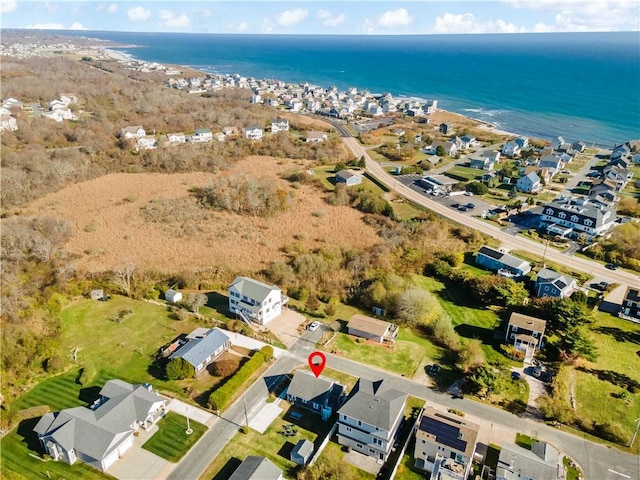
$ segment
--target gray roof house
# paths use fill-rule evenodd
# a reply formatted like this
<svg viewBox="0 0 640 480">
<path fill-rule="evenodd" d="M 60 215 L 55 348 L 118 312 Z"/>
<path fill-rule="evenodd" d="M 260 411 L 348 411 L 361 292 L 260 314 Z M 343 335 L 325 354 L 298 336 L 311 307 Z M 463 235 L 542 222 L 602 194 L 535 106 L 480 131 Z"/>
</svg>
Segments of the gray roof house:
<svg viewBox="0 0 640 480">
<path fill-rule="evenodd" d="M 307 464 L 313 454 L 314 450 L 314 444 L 310 441 L 306 439 L 301 439 L 292 450 L 290 456 L 290 460 L 299 465 L 303 466 Z"/>
<path fill-rule="evenodd" d="M 526 175 L 518 179 L 516 183 L 516 190 L 527 193 L 534 193 L 538 191 L 541 187 L 541 180 L 539 176 L 535 172 L 531 172 Z"/>
<path fill-rule="evenodd" d="M 589 238 L 600 235 L 612 227 L 616 218 L 616 212 L 615 207 L 609 206 L 604 206 L 580 199 L 573 199 L 559 198 L 545 205 L 542 214 L 542 220 L 551 224 L 546 228 L 549 232 L 562 234 L 573 231 L 578 234 L 582 233 L 586 234 Z"/>
<path fill-rule="evenodd" d="M 338 411 L 338 443 L 381 461 L 386 461 L 392 449 L 397 431 L 403 420 L 407 394 L 390 387 L 387 381 L 382 380 L 374 381 L 360 378 L 351 391 L 345 403 Z"/>
<path fill-rule="evenodd" d="M 120 380 L 108 380 L 100 392 L 100 398 L 90 408 L 84 407 L 69 408 L 55 413 L 47 413 L 39 420 L 34 429 L 45 451 L 55 460 L 60 460 L 72 465 L 78 460 L 82 461 L 101 471 L 107 471 L 134 443 L 134 434 L 140 427 L 146 430 L 154 425 L 165 413 L 168 401 L 153 391 L 150 385 L 133 385 Z"/>
<path fill-rule="evenodd" d="M 340 170 L 335 176 L 336 183 L 344 183 L 348 186 L 359 185 L 362 181 L 362 177 L 348 170 Z"/>
<path fill-rule="evenodd" d="M 544 345 L 543 340 L 546 327 L 546 321 L 541 319 L 513 312 L 510 317 L 506 330 L 505 341 L 512 344 L 518 349 L 523 351 L 525 356 L 525 362 L 529 362 L 533 359 L 534 353 Z"/>
<path fill-rule="evenodd" d="M 278 467 L 265 457 L 261 456 L 248 456 L 237 468 L 229 478 L 229 480 L 284 480 L 281 470 Z"/>
<path fill-rule="evenodd" d="M 231 341 L 229 336 L 222 330 L 218 328 L 206 329 L 208 328 L 197 328 L 186 337 L 186 341 L 168 357 L 170 361 L 176 358 L 182 358 L 194 367 L 196 375 L 202 372 L 207 366 L 210 363 L 231 347 Z"/>
<path fill-rule="evenodd" d="M 569 297 L 577 287 L 576 280 L 570 276 L 562 274 L 546 268 L 542 268 L 538 273 L 535 283 L 535 293 L 536 297 L 551 297 L 558 298 Z"/>
<path fill-rule="evenodd" d="M 416 467 L 431 473 L 430 478 L 434 480 L 463 480 L 467 478 L 471 470 L 474 455 L 476 451 L 477 439 L 480 426 L 466 420 L 462 417 L 455 414 L 438 410 L 430 406 L 425 406 L 419 418 L 417 424 L 414 452 L 415 463 Z"/>
<path fill-rule="evenodd" d="M 306 371 L 296 371 L 287 390 L 287 401 L 299 407 L 304 408 L 322 416 L 322 420 L 327 420 L 335 410 L 342 405 L 344 391 L 344 387 L 338 383 L 324 376 L 315 377 L 315 375 Z"/>
<path fill-rule="evenodd" d="M 398 334 L 399 329 L 397 325 L 381 320 L 359 314 L 354 314 L 350 319 L 347 325 L 348 333 L 355 336 L 368 339 L 372 339 L 380 343 L 384 341 L 394 341 Z"/>
<path fill-rule="evenodd" d="M 563 455 L 556 449 L 550 445 L 544 442 L 534 441 L 531 451 L 517 445 L 508 443 L 503 444 L 500 453 L 499 459 L 496 470 L 496 480 L 562 480 L 566 479 L 566 470 L 563 463 Z"/>
<path fill-rule="evenodd" d="M 288 301 L 288 297 L 282 294 L 281 289 L 274 285 L 268 285 L 252 278 L 237 276 L 228 288 L 229 296 L 229 311 L 238 315 L 249 324 L 252 321 L 262 325 L 266 324 L 281 314 L 282 308 Z"/>
<path fill-rule="evenodd" d="M 485 245 L 479 249 L 476 255 L 476 263 L 485 267 L 491 270 L 497 271 L 498 274 L 502 276 L 518 278 L 523 276 L 530 272 L 531 266 L 528 262 L 504 252 L 497 250 Z"/>
</svg>

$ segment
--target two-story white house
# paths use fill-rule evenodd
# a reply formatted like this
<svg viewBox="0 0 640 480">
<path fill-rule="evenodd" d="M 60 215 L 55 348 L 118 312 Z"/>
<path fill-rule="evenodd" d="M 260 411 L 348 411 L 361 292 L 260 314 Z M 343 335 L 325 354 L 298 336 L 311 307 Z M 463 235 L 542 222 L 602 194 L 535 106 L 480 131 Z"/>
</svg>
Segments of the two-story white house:
<svg viewBox="0 0 640 480">
<path fill-rule="evenodd" d="M 271 125 L 271 130 L 272 134 L 276 134 L 276 133 L 285 131 L 289 131 L 289 121 L 290 120 L 278 117 L 274 119 L 273 118 Z"/>
<path fill-rule="evenodd" d="M 516 183 L 516 189 L 521 192 L 530 193 L 535 193 L 539 191 L 542 186 L 540 177 L 538 176 L 536 172 L 531 172 L 519 178 Z"/>
<path fill-rule="evenodd" d="M 250 127 L 245 127 L 244 126 L 243 131 L 245 138 L 252 140 L 261 140 L 263 136 L 263 129 L 257 126 L 248 126 Z"/>
<path fill-rule="evenodd" d="M 201 129 L 196 129 L 193 135 L 190 136 L 190 141 L 193 143 L 206 143 L 212 141 L 213 135 L 211 129 L 207 128 L 203 128 Z"/>
<path fill-rule="evenodd" d="M 235 313 L 248 322 L 252 321 L 261 325 L 265 325 L 272 320 L 281 314 L 282 308 L 288 301 L 288 297 L 282 294 L 281 289 L 274 285 L 268 285 L 260 281 L 245 277 L 238 276 L 228 288 L 229 298 L 229 311 Z"/>
<path fill-rule="evenodd" d="M 546 321 L 541 319 L 513 312 L 510 317 L 506 330 L 505 337 L 505 342 L 513 344 L 518 349 L 523 351 L 525 356 L 524 361 L 528 363 L 533 359 L 535 352 L 543 346 L 543 340 L 546 327 Z"/>
<path fill-rule="evenodd" d="M 385 462 L 391 452 L 396 434 L 403 420 L 407 394 L 398 390 L 391 388 L 385 380 L 372 381 L 367 379 L 360 378 L 353 388 L 344 404 L 338 411 L 337 435 L 339 444 L 349 447 L 359 452 Z"/>
<path fill-rule="evenodd" d="M 134 139 L 139 139 L 145 137 L 146 133 L 142 126 L 130 126 L 124 128 L 120 130 L 119 136 L 127 140 Z"/>
<path fill-rule="evenodd" d="M 416 437 L 414 453 L 417 467 L 430 473 L 430 480 L 466 480 L 470 472 L 476 447 L 476 442 L 480 426 L 468 421 L 463 417 L 427 406 L 423 410 L 417 424 Z"/>
</svg>

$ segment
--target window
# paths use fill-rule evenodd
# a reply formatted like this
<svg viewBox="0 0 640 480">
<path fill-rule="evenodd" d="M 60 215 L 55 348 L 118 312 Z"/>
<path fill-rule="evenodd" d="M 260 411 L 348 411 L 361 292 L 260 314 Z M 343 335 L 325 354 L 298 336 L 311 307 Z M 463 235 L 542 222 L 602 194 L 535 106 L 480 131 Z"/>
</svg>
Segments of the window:
<svg viewBox="0 0 640 480">
<path fill-rule="evenodd" d="M 561 211 L 558 215 L 558 217 L 562 219 L 566 218 L 566 213 L 562 212 Z"/>
<path fill-rule="evenodd" d="M 347 420 L 347 416 L 345 415 L 342 416 L 342 417 L 345 422 Z"/>
<path fill-rule="evenodd" d="M 590 227 L 591 226 L 593 225 L 593 221 L 589 219 L 585 219 L 584 222 L 585 225 Z"/>
<path fill-rule="evenodd" d="M 532 332 L 533 337 L 536 337 L 537 339 L 538 333 L 539 332 Z"/>
<path fill-rule="evenodd" d="M 358 426 L 362 426 L 362 423 L 359 419 L 357 423 L 358 423 Z"/>
<path fill-rule="evenodd" d="M 517 332 L 518 328 L 516 325 L 513 325 L 512 328 L 514 332 Z"/>
<path fill-rule="evenodd" d="M 575 215 L 574 214 L 571 218 L 571 221 L 574 222 L 574 223 L 579 221 L 579 217 Z"/>
<path fill-rule="evenodd" d="M 510 336 L 511 339 L 515 339 L 515 335 L 513 332 Z"/>
<path fill-rule="evenodd" d="M 358 443 L 356 443 L 356 446 L 359 448 L 363 448 L 362 444 Z"/>
<path fill-rule="evenodd" d="M 345 430 L 348 432 L 352 432 L 352 428 L 350 427 L 345 427 Z"/>
</svg>

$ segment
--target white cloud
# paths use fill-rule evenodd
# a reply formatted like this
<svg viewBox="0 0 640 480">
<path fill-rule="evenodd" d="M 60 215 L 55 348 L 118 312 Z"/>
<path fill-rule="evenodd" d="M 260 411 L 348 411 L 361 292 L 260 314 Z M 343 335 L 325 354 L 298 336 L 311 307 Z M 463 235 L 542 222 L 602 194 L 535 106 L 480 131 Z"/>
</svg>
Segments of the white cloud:
<svg viewBox="0 0 640 480">
<path fill-rule="evenodd" d="M 201 9 L 199 13 L 202 18 L 209 18 L 211 15 L 211 11 L 207 9 Z"/>
<path fill-rule="evenodd" d="M 273 33 L 274 28 L 273 24 L 271 20 L 267 18 L 265 18 L 262 23 L 261 26 L 261 32 L 264 33 Z"/>
<path fill-rule="evenodd" d="M 10 13 L 16 10 L 17 6 L 17 1 L 15 0 L 0 0 L 0 13 Z"/>
<path fill-rule="evenodd" d="M 316 17 L 322 21 L 322 25 L 329 27 L 335 27 L 345 22 L 346 16 L 343 14 L 335 14 L 330 11 L 321 9 L 316 12 Z"/>
<path fill-rule="evenodd" d="M 231 31 L 239 33 L 245 32 L 249 29 L 249 25 L 248 23 L 243 21 L 238 23 L 233 22 L 229 23 L 226 27 L 228 31 Z"/>
<path fill-rule="evenodd" d="M 390 10 L 385 12 L 377 17 L 377 23 L 380 27 L 387 28 L 392 28 L 397 27 L 406 26 L 412 23 L 413 17 L 409 15 L 408 11 L 404 8 L 400 8 L 393 11 Z"/>
<path fill-rule="evenodd" d="M 185 14 L 177 14 L 174 12 L 167 10 L 161 10 L 159 14 L 159 18 L 164 21 L 163 26 L 171 28 L 182 28 L 190 26 L 190 21 L 189 17 Z"/>
<path fill-rule="evenodd" d="M 87 28 L 82 25 L 82 24 L 78 22 L 74 22 L 69 28 L 71 30 L 87 30 Z"/>
<path fill-rule="evenodd" d="M 28 25 L 24 28 L 31 29 L 53 30 L 62 30 L 64 29 L 64 25 L 59 23 L 55 23 L 51 22 L 52 23 L 40 23 Z"/>
<path fill-rule="evenodd" d="M 118 10 L 118 5 L 114 4 L 110 4 L 107 8 L 107 13 L 112 14 L 117 12 Z"/>
<path fill-rule="evenodd" d="M 279 26 L 286 27 L 294 26 L 295 25 L 307 18 L 309 12 L 306 9 L 299 8 L 291 10 L 287 10 L 276 16 L 276 21 Z"/>
<path fill-rule="evenodd" d="M 131 7 L 127 12 L 128 20 L 132 22 L 145 21 L 151 17 L 151 13 L 150 9 L 146 9 L 141 6 Z"/>
<path fill-rule="evenodd" d="M 445 34 L 462 34 L 467 33 L 471 34 L 484 33 L 522 33 L 528 30 L 524 27 L 520 27 L 514 24 L 500 19 L 484 21 L 475 17 L 472 13 L 456 14 L 447 13 L 442 16 L 437 17 L 432 28 L 432 33 Z"/>
</svg>

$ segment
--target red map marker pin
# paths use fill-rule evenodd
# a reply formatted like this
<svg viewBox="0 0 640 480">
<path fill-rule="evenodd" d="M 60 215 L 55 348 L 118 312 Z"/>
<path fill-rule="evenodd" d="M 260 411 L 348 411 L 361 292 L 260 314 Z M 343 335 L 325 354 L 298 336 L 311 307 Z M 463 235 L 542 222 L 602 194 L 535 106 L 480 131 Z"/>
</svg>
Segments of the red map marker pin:
<svg viewBox="0 0 640 480">
<path fill-rule="evenodd" d="M 308 362 L 311 369 L 315 376 L 318 377 L 323 370 L 326 364 L 326 356 L 321 352 L 317 351 L 310 354 L 308 358 Z"/>
</svg>

